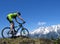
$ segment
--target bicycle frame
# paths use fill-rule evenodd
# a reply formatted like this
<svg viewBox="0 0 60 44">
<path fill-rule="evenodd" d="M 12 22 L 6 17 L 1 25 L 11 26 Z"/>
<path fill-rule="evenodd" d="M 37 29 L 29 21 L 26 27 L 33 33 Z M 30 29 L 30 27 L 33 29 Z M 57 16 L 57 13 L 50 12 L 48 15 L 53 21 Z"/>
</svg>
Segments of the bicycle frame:
<svg viewBox="0 0 60 44">
<path fill-rule="evenodd" d="M 13 27 L 16 28 L 18 27 L 18 29 L 16 29 L 17 32 L 16 31 L 16 35 L 19 30 L 20 30 L 20 28 L 25 28 L 21 25 L 23 24 L 18 24 L 20 25 Z"/>
</svg>

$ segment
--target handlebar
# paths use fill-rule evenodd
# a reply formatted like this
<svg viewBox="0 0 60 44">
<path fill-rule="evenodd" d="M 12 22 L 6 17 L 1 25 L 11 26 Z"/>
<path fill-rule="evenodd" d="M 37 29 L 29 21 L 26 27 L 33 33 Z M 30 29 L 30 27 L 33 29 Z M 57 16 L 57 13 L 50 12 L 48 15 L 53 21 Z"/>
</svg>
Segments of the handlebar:
<svg viewBox="0 0 60 44">
<path fill-rule="evenodd" d="M 19 23 L 21 22 L 15 21 L 19 24 L 24 24 L 26 22 L 24 21 L 23 23 Z"/>
<path fill-rule="evenodd" d="M 17 24 L 25 24 L 23 23 L 17 22 L 19 23 Z"/>
</svg>

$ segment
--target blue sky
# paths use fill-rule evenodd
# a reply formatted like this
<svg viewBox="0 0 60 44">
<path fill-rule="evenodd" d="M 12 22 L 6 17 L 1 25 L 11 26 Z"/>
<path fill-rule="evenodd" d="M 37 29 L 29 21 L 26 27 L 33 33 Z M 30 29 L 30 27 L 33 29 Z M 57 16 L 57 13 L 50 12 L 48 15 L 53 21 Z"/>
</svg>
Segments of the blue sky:
<svg viewBox="0 0 60 44">
<path fill-rule="evenodd" d="M 21 15 L 23 19 L 24 17 L 24 19 L 26 22 L 25 27 L 29 29 L 30 29 L 30 31 L 36 28 L 37 26 L 38 28 L 38 22 L 46 22 L 46 25 L 51 25 L 60 24 L 60 0 L 3 0 L 5 1 L 1 0 L 0 1 L 0 30 L 1 30 L 4 28 L 2 27 L 9 26 L 9 23 L 6 18 L 7 14 L 11 12 L 20 11 L 22 15 Z"/>
</svg>

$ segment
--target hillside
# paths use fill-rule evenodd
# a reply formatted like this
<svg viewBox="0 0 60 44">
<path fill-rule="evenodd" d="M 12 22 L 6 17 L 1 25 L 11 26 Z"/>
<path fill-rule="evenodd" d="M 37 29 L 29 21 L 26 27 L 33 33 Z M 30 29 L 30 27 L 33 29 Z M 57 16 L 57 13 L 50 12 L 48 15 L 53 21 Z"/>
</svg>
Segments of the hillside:
<svg viewBox="0 0 60 44">
<path fill-rule="evenodd" d="M 36 39 L 23 37 L 20 37 L 16 38 L 8 38 L 2 39 L 4 38 L 0 39 L 0 44 L 54 44 L 52 40 L 45 39 L 39 38 L 41 39 Z"/>
</svg>

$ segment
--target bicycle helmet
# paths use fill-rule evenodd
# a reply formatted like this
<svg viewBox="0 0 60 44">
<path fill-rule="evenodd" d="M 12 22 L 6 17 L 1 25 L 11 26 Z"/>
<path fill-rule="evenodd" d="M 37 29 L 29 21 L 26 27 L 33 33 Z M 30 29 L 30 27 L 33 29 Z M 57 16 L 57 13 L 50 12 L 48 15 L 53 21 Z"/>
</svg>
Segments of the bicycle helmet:
<svg viewBox="0 0 60 44">
<path fill-rule="evenodd" d="M 19 15 L 21 15 L 21 13 L 19 12 L 16 13 Z"/>
</svg>

